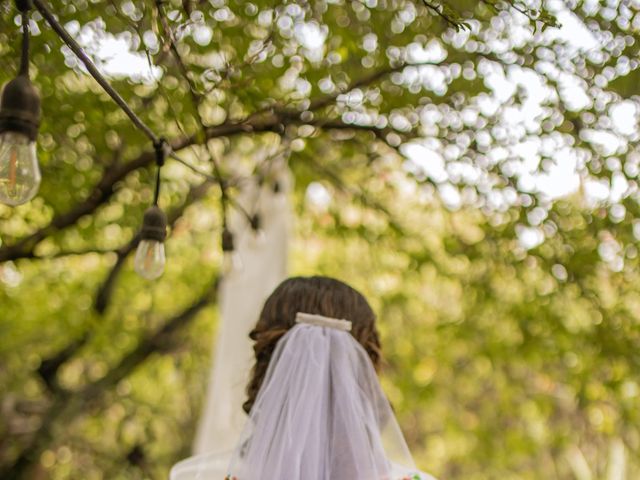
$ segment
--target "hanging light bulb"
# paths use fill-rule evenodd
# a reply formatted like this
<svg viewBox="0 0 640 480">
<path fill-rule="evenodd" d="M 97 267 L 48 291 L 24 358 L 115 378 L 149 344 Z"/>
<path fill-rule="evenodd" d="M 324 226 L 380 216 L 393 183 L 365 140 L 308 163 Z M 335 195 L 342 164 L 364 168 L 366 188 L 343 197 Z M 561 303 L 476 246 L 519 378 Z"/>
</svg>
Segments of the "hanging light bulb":
<svg viewBox="0 0 640 480">
<path fill-rule="evenodd" d="M 235 249 L 233 234 L 225 227 L 222 234 L 222 248 L 223 252 L 222 273 L 225 278 L 243 269 L 243 265 L 241 257 Z"/>
<path fill-rule="evenodd" d="M 134 264 L 135 271 L 142 277 L 148 280 L 153 280 L 160 277 L 164 271 L 165 263 L 166 262 L 164 244 L 161 242 L 153 240 L 141 240 L 137 249 Z"/>
<path fill-rule="evenodd" d="M 138 245 L 134 261 L 134 269 L 140 276 L 148 280 L 153 280 L 161 276 L 164 270 L 166 260 L 165 255 L 164 241 L 166 237 L 167 219 L 163 211 L 156 204 L 145 211 L 142 228 L 140 234 L 140 241 Z"/>
<path fill-rule="evenodd" d="M 249 239 L 249 243 L 250 247 L 254 249 L 258 249 L 262 247 L 266 242 L 266 235 L 262 226 L 262 219 L 260 214 L 256 213 L 251 217 L 250 222 L 251 230 Z"/>
<path fill-rule="evenodd" d="M 6 131 L 0 134 L 0 202 L 12 206 L 24 204 L 33 198 L 37 193 L 41 180 L 41 176 L 36 155 L 35 143 L 29 140 L 26 136 L 16 132 Z"/>
<path fill-rule="evenodd" d="M 164 271 L 166 261 L 164 243 L 167 232 L 167 217 L 158 205 L 161 183 L 161 169 L 164 164 L 168 150 L 168 145 L 163 137 L 154 142 L 155 156 L 157 165 L 153 205 L 144 212 L 143 223 L 140 233 L 140 241 L 138 245 L 134 261 L 134 269 L 139 275 L 148 280 L 153 280 L 161 276 Z"/>
<path fill-rule="evenodd" d="M 29 2 L 15 2 L 22 13 L 23 31 L 23 45 L 21 65 L 19 75 L 5 85 L 0 100 L 0 202 L 13 206 L 24 204 L 33 198 L 37 193 L 41 180 L 41 176 L 37 158 L 35 142 L 40 122 L 40 98 L 38 92 L 29 79 L 28 66 L 28 42 L 29 38 L 28 19 Z"/>
</svg>

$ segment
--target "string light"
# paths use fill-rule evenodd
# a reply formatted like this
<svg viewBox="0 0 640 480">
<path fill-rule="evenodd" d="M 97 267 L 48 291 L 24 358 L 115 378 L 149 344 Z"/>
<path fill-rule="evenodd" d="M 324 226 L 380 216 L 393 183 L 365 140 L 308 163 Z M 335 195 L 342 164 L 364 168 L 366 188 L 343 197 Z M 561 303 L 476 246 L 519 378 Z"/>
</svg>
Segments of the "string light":
<svg viewBox="0 0 640 480">
<path fill-rule="evenodd" d="M 223 252 L 222 273 L 224 277 L 228 277 L 242 270 L 243 266 L 242 260 L 235 248 L 234 236 L 229 229 L 225 226 L 222 233 L 222 248 Z"/>
<path fill-rule="evenodd" d="M 142 277 L 149 280 L 155 280 L 162 275 L 164 271 L 166 260 L 164 242 L 166 238 L 167 224 L 167 218 L 165 214 L 158 205 L 161 180 L 161 169 L 165 162 L 166 154 L 166 143 L 162 138 L 154 146 L 156 154 L 156 163 L 157 167 L 155 188 L 153 205 L 145 211 L 141 230 L 139 235 L 140 239 L 136 252 L 134 263 L 134 270 Z"/>
<path fill-rule="evenodd" d="M 4 86 L 0 102 L 0 202 L 12 206 L 24 204 L 36 196 L 41 180 L 41 176 L 36 153 L 36 141 L 40 119 L 40 96 L 29 78 L 29 11 L 32 6 L 30 1 L 16 0 L 16 6 L 22 15 L 22 28 L 23 34 L 21 63 L 18 75 Z"/>
</svg>

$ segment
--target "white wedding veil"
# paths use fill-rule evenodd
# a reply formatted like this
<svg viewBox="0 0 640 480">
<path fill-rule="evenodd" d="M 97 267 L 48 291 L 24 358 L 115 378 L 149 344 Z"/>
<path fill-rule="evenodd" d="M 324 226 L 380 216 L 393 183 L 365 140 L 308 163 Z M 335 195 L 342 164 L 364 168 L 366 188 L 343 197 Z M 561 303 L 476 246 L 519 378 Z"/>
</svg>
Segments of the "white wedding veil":
<svg viewBox="0 0 640 480">
<path fill-rule="evenodd" d="M 350 333 L 352 322 L 298 312 L 295 325 L 278 341 L 261 387 L 238 445 L 230 455 L 203 455 L 180 462 L 172 469 L 171 480 L 221 480 L 225 477 L 234 480 L 424 480 L 433 478 L 417 470 L 390 405 L 382 390 L 375 370 L 367 352 Z"/>
</svg>

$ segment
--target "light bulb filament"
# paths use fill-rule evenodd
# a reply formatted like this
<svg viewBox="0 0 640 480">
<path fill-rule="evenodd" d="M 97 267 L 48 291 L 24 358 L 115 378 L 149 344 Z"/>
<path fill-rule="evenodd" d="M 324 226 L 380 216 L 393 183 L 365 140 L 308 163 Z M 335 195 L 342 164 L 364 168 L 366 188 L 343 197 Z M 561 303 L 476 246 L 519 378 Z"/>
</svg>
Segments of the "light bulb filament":
<svg viewBox="0 0 640 480">
<path fill-rule="evenodd" d="M 149 248 L 146 253 L 144 262 L 145 268 L 146 269 L 151 269 L 154 259 L 154 250 L 153 248 Z"/>
<path fill-rule="evenodd" d="M 24 204 L 36 195 L 41 179 L 36 153 L 35 143 L 23 134 L 10 131 L 0 132 L 0 202 L 13 206 Z"/>
<path fill-rule="evenodd" d="M 16 196 L 17 172 L 17 152 L 15 148 L 12 148 L 10 155 L 9 178 L 9 195 Z"/>
</svg>

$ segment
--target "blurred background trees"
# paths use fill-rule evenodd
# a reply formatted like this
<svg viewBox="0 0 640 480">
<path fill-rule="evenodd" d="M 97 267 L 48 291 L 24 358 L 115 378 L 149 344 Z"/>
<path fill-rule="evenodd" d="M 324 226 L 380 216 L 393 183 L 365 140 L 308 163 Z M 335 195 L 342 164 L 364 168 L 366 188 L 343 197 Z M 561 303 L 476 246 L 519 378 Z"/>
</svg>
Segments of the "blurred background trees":
<svg viewBox="0 0 640 480">
<path fill-rule="evenodd" d="M 632 479 L 640 475 L 640 304 L 637 242 L 640 237 L 637 66 L 640 17 L 636 3 L 621 1 L 480 2 L 391 0 L 280 2 L 220 0 L 151 2 L 54 0 L 52 10 L 84 46 L 135 110 L 193 164 L 212 174 L 215 160 L 224 179 L 227 211 L 242 180 L 256 174 L 269 184 L 268 162 L 285 152 L 294 175 L 296 224 L 290 272 L 327 274 L 346 280 L 366 293 L 379 314 L 387 364 L 383 380 L 420 465 L 441 479 Z M 221 196 L 219 185 L 170 160 L 165 169 L 161 202 L 171 218 L 167 271 L 153 284 L 134 275 L 131 256 L 140 219 L 153 196 L 153 150 L 35 13 L 31 71 L 44 99 L 39 149 L 44 178 L 39 197 L 19 208 L 0 207 L 0 478 L 165 478 L 172 463 L 188 454 L 205 389 L 212 336 L 216 327 L 215 292 L 220 270 Z M 0 81 L 14 76 L 19 58 L 19 21 L 10 1 L 0 4 Z"/>
</svg>

